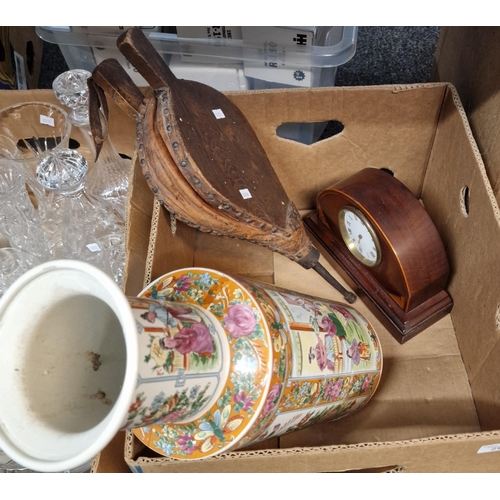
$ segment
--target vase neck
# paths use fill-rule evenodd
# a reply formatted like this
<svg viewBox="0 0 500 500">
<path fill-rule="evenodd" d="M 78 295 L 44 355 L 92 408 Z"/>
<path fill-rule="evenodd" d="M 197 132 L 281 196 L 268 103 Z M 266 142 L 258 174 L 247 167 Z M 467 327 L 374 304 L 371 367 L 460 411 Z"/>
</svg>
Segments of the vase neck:
<svg viewBox="0 0 500 500">
<path fill-rule="evenodd" d="M 189 304 L 138 298 L 128 298 L 136 321 L 141 344 L 139 360 L 139 386 L 136 400 L 128 417 L 127 428 L 156 422 L 180 423 L 192 421 L 199 417 L 220 397 L 229 369 L 229 360 L 227 338 L 218 320 L 208 311 L 193 304 Z"/>
</svg>

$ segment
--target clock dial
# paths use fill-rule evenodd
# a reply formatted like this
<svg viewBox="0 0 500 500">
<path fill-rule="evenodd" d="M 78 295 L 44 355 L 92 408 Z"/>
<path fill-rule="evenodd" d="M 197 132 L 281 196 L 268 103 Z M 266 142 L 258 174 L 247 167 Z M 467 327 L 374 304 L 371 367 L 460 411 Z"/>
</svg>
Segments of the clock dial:
<svg viewBox="0 0 500 500">
<path fill-rule="evenodd" d="M 342 237 L 349 250 L 355 258 L 368 267 L 375 267 L 380 263 L 381 257 L 380 245 L 376 234 L 371 225 L 363 214 L 358 210 L 353 207 L 343 207 L 339 213 L 339 226 Z"/>
</svg>

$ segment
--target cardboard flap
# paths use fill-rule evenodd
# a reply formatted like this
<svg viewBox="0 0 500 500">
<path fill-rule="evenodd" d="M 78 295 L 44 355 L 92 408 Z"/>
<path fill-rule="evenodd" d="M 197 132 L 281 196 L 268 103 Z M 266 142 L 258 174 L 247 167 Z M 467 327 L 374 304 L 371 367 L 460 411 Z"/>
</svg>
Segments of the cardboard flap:
<svg viewBox="0 0 500 500">
<path fill-rule="evenodd" d="M 500 107 L 500 81 L 498 77 L 500 73 L 500 61 L 496 50 L 500 42 L 500 27 L 496 26 L 442 26 L 432 74 L 432 80 L 450 82 L 456 87 L 461 98 L 480 151 L 483 156 L 487 172 L 496 198 L 500 200 L 500 149 L 498 145 L 498 129 L 500 125 L 500 115 L 498 111 Z"/>
<path fill-rule="evenodd" d="M 498 363 L 500 332 L 499 326 L 500 282 L 497 278 L 498 260 L 496 249 L 500 248 L 499 210 L 480 155 L 468 124 L 456 90 L 450 85 L 445 99 L 425 181 L 422 198 L 427 209 L 433 218 L 444 240 L 451 267 L 449 291 L 454 301 L 454 307 L 451 313 L 456 335 L 473 390 L 481 423 L 488 422 L 488 428 L 497 428 L 500 424 L 500 404 L 478 405 L 479 401 L 499 401 L 498 397 L 491 399 L 493 386 L 484 381 L 500 380 L 500 367 Z"/>
<path fill-rule="evenodd" d="M 264 92 L 228 93 L 228 97 L 239 106 L 254 128 L 276 171 L 288 195 L 300 210 L 315 209 L 316 196 L 319 191 L 365 167 L 388 168 L 417 195 L 420 191 L 433 140 L 445 87 L 441 83 L 410 86 L 392 86 L 295 89 L 285 92 Z M 276 136 L 276 130 L 282 123 L 298 121 L 311 122 L 337 120 L 345 126 L 339 134 L 308 146 Z"/>
</svg>

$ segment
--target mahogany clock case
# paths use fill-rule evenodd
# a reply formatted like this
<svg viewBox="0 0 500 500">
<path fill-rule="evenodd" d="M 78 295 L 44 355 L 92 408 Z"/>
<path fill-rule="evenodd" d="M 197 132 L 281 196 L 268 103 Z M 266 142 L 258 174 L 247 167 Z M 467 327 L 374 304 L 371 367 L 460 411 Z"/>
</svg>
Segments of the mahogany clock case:
<svg viewBox="0 0 500 500">
<path fill-rule="evenodd" d="M 318 243 L 318 247 L 364 299 L 370 301 L 373 313 L 381 315 L 387 327 L 402 344 L 450 312 L 452 301 L 445 289 L 449 274 L 449 264 L 441 238 L 432 220 L 417 197 L 392 175 L 383 169 L 366 168 L 321 191 L 317 198 L 317 212 L 305 217 L 304 222 Z M 339 214 L 344 207 L 352 207 L 363 217 L 376 238 L 380 262 L 373 266 L 364 266 L 346 246 L 340 225 Z"/>
</svg>

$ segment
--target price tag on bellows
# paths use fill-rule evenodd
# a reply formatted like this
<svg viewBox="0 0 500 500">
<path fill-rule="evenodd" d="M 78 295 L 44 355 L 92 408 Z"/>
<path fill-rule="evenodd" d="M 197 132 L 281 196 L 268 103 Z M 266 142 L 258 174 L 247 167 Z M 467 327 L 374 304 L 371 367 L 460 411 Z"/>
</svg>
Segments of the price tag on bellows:
<svg viewBox="0 0 500 500">
<path fill-rule="evenodd" d="M 250 192 L 246 187 L 245 189 L 241 189 L 239 190 L 241 195 L 243 199 L 248 199 L 252 198 L 252 196 Z"/>
<path fill-rule="evenodd" d="M 221 119 L 226 117 L 221 109 L 213 109 L 212 111 L 216 119 Z"/>
</svg>

